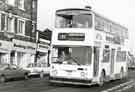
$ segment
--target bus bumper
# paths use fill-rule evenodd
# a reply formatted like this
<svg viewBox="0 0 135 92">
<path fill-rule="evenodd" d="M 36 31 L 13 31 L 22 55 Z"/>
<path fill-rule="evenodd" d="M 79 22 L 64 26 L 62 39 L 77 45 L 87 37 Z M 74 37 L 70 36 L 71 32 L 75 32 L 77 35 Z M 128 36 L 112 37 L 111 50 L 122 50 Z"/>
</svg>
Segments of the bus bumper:
<svg viewBox="0 0 135 92">
<path fill-rule="evenodd" d="M 49 82 L 52 83 L 65 84 L 79 85 L 88 85 L 88 86 L 96 84 L 98 84 L 91 81 L 93 80 L 87 80 L 75 79 L 61 78 L 59 78 L 49 77 Z"/>
</svg>

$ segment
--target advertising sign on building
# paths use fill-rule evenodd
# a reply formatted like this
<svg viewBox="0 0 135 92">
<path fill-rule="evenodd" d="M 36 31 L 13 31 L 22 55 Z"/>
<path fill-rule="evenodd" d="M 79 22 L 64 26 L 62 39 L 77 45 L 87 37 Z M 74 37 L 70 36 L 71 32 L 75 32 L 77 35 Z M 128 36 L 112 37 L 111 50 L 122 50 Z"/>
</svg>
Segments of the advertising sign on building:
<svg viewBox="0 0 135 92">
<path fill-rule="evenodd" d="M 25 52 L 23 51 L 33 53 L 35 52 L 36 44 L 34 43 L 23 41 L 15 39 L 13 41 L 14 45 L 13 45 L 15 50 L 20 51 L 22 51 Z"/>
</svg>

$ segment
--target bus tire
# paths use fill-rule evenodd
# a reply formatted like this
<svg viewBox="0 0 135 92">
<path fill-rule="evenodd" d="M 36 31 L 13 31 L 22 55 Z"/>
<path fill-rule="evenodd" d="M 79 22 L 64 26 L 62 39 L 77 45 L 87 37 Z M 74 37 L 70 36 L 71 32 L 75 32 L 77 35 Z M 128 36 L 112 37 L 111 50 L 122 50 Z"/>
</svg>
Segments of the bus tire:
<svg viewBox="0 0 135 92">
<path fill-rule="evenodd" d="M 97 84 L 101 87 L 104 85 L 105 81 L 105 75 L 106 77 L 104 69 L 101 73 L 99 80 L 99 84 Z"/>
</svg>

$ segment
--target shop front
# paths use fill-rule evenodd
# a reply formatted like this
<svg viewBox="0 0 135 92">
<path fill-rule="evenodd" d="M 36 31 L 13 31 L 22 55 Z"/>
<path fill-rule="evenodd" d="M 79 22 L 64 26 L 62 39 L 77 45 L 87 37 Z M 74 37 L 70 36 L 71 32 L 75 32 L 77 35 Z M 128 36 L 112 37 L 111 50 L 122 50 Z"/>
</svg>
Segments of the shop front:
<svg viewBox="0 0 135 92">
<path fill-rule="evenodd" d="M 14 58 L 15 56 L 13 64 L 15 64 L 21 67 L 25 67 L 30 63 L 34 63 L 35 53 L 36 44 L 31 42 L 21 41 L 23 40 L 18 40 L 14 39 L 13 41 L 14 45 L 14 56 L 13 54 Z"/>
<path fill-rule="evenodd" d="M 44 42 L 41 42 L 41 40 L 38 44 L 37 53 L 38 51 L 37 58 L 37 63 L 46 63 L 48 67 L 48 54 L 50 41 L 45 41 L 44 39 Z"/>
<path fill-rule="evenodd" d="M 13 63 L 9 61 L 12 61 L 11 55 L 12 51 L 13 45 L 11 42 L 0 40 L 0 64 L 2 64 L 6 63 L 10 64 Z"/>
</svg>

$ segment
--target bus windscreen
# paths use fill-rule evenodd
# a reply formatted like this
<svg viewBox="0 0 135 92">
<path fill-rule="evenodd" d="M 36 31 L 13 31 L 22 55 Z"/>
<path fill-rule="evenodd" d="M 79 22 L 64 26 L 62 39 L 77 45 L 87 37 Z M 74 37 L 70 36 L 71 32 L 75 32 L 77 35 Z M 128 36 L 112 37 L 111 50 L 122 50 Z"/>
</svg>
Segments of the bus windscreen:
<svg viewBox="0 0 135 92">
<path fill-rule="evenodd" d="M 55 63 L 66 64 L 77 65 L 89 65 L 91 63 L 92 49 L 91 47 L 55 47 L 53 48 L 52 63 Z"/>
</svg>

